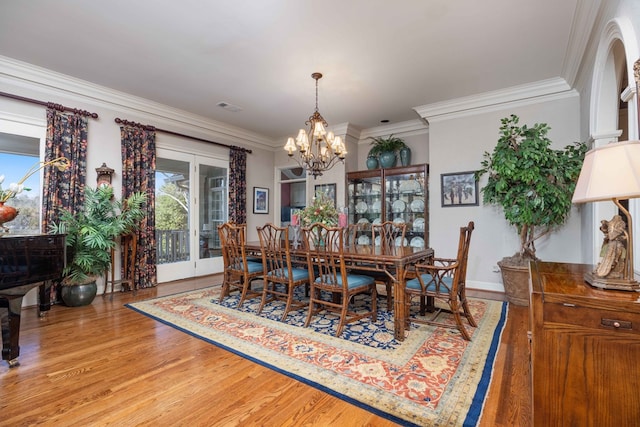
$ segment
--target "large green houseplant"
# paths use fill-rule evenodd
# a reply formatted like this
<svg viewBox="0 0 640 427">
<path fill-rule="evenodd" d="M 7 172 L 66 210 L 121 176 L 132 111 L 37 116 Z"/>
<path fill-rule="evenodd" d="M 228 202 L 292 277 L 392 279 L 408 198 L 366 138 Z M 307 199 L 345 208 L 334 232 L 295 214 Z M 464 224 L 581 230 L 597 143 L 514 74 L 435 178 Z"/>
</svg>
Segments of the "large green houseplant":
<svg viewBox="0 0 640 427">
<path fill-rule="evenodd" d="M 379 163 L 380 167 L 386 168 L 395 166 L 397 159 L 396 155 L 398 154 L 400 150 L 407 147 L 404 140 L 402 138 L 396 137 L 392 134 L 387 137 L 370 137 L 372 146 L 368 153 L 368 158 L 377 158 Z"/>
<path fill-rule="evenodd" d="M 527 126 L 520 126 L 518 116 L 512 115 L 501 120 L 500 137 L 492 153 L 485 152 L 480 171 L 476 172 L 477 178 L 488 173 L 488 182 L 482 189 L 484 203 L 501 206 L 506 220 L 515 227 L 520 239 L 520 248 L 513 256 L 505 258 L 499 263 L 508 300 L 517 304 L 524 305 L 528 304 L 528 283 L 511 286 L 512 271 L 519 269 L 526 271 L 529 261 L 537 259 L 535 241 L 563 225 L 567 219 L 572 205 L 571 200 L 587 148 L 586 143 L 574 143 L 559 150 L 551 148 L 551 140 L 546 136 L 550 126 L 544 123 Z"/>
<path fill-rule="evenodd" d="M 91 303 L 97 290 L 96 279 L 104 274 L 111 262 L 110 252 L 116 245 L 116 239 L 120 236 L 136 230 L 139 226 L 139 221 L 144 217 L 145 213 L 143 206 L 146 201 L 146 194 L 141 192 L 135 193 L 123 201 L 116 200 L 113 196 L 113 189 L 109 187 L 103 187 L 95 189 L 87 187 L 85 191 L 85 201 L 82 209 L 74 215 L 68 210 L 62 211 L 58 222 L 52 224 L 49 230 L 53 233 L 66 234 L 66 243 L 68 254 L 67 263 L 63 271 L 62 292 L 63 301 L 68 305 L 83 305 Z M 68 303 L 65 296 L 73 291 L 83 296 L 81 303 Z M 79 287 L 88 285 L 89 291 L 79 288 L 74 290 L 70 287 Z"/>
</svg>

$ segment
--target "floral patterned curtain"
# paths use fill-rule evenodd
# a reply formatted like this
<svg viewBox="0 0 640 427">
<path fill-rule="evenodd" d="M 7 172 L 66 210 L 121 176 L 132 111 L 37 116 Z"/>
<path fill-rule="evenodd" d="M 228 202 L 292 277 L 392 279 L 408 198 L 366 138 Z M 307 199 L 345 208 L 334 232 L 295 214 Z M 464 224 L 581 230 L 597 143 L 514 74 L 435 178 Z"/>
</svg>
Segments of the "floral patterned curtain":
<svg viewBox="0 0 640 427">
<path fill-rule="evenodd" d="M 84 204 L 84 193 L 86 178 L 86 160 L 88 125 L 88 118 L 82 114 L 65 113 L 50 107 L 46 110 L 47 120 L 47 125 L 45 155 L 44 161 L 47 162 L 62 156 L 69 159 L 71 167 L 64 172 L 52 167 L 44 168 L 43 199 L 43 220 L 41 231 L 46 233 L 51 222 L 58 221 L 58 209 L 66 209 L 75 213 Z"/>
<path fill-rule="evenodd" d="M 126 198 L 135 192 L 141 191 L 147 194 L 146 210 L 147 214 L 143 220 L 140 228 L 137 232 L 138 239 L 134 278 L 134 283 L 143 288 L 155 286 L 157 282 L 155 224 L 155 178 L 156 160 L 155 129 L 148 127 L 121 126 L 122 180 L 122 199 Z"/>
<path fill-rule="evenodd" d="M 231 147 L 230 154 L 230 165 L 229 200 L 229 220 L 238 224 L 242 224 L 246 223 L 246 158 L 247 154 L 245 150 L 237 147 Z"/>
</svg>

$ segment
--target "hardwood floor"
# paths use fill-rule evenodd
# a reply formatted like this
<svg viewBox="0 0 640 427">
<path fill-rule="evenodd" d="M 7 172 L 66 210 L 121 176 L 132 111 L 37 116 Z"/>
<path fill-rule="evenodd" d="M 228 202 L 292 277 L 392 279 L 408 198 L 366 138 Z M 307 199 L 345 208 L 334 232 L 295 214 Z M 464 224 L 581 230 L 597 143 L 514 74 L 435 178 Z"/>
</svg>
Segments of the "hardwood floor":
<svg viewBox="0 0 640 427">
<path fill-rule="evenodd" d="M 133 293 L 115 293 L 113 298 L 98 296 L 91 306 L 71 308 L 57 305 L 42 319 L 37 318 L 35 308 L 24 309 L 22 315 L 20 367 L 10 369 L 4 360 L 0 365 L 0 426 L 51 425 L 59 426 L 132 425 L 176 425 L 209 426 L 217 425 L 306 426 L 391 426 L 395 424 L 339 399 L 134 312 L 123 304 L 207 286 L 220 281 L 219 275 L 167 284 Z M 530 388 L 527 339 L 527 308 L 511 306 L 500 348 L 481 426 L 530 426 Z"/>
</svg>

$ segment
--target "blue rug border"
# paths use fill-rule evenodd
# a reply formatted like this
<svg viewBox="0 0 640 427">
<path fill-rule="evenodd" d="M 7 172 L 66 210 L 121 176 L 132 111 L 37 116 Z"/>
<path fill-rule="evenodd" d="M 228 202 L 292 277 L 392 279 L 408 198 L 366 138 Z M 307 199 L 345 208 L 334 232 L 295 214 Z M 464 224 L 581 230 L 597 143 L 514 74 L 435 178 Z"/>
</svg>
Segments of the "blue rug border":
<svg viewBox="0 0 640 427">
<path fill-rule="evenodd" d="M 412 427 L 420 427 L 420 424 L 416 424 L 383 411 L 338 392 L 316 382 L 284 370 L 239 351 L 185 329 L 171 322 L 167 321 L 145 312 L 131 305 L 140 302 L 146 302 L 150 300 L 124 304 L 124 306 L 136 312 L 175 329 L 246 359 L 298 381 L 313 387 L 370 412 L 374 414 L 403 426 Z M 501 335 L 506 323 L 506 313 L 507 303 L 503 301 L 500 319 L 494 333 L 481 378 L 477 389 L 466 417 L 463 426 L 476 426 L 483 408 L 482 403 L 486 395 L 491 379 L 491 374 Z M 188 291 L 184 292 L 178 292 L 166 297 L 193 292 Z"/>
<path fill-rule="evenodd" d="M 500 319 L 496 328 L 489 350 L 481 378 L 479 382 L 470 407 L 462 427 L 471 427 L 476 426 L 480 419 L 484 407 L 484 403 L 492 378 L 492 374 L 499 344 L 501 340 L 502 333 L 506 325 L 506 319 L 508 311 L 508 303 L 503 301 L 502 306 Z"/>
</svg>

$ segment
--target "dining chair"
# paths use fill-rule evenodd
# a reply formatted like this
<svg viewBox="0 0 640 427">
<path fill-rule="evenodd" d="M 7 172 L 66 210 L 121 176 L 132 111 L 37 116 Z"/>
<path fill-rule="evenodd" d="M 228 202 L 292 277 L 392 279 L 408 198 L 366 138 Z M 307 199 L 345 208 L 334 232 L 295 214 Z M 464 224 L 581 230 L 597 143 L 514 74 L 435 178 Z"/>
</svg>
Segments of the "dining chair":
<svg viewBox="0 0 640 427">
<path fill-rule="evenodd" d="M 291 254 L 288 227 L 278 227 L 269 223 L 261 227 L 257 227 L 260 243 L 262 258 L 263 272 L 262 276 L 264 283 L 261 303 L 257 314 L 261 313 L 266 303 L 277 300 L 281 300 L 286 302 L 281 321 L 285 320 L 289 312 L 293 309 L 305 308 L 308 304 L 306 301 L 294 300 L 295 289 L 309 284 L 309 273 L 306 263 L 306 252 L 303 260 Z"/>
<path fill-rule="evenodd" d="M 335 336 L 341 336 L 345 324 L 370 316 L 373 322 L 377 319 L 377 294 L 375 280 L 368 275 L 354 274 L 349 273 L 345 263 L 344 248 L 344 229 L 336 227 L 329 227 L 320 223 L 315 223 L 307 228 L 303 228 L 307 250 L 308 271 L 311 278 L 312 276 L 308 315 L 305 323 L 305 327 L 309 325 L 314 315 L 324 311 L 339 313 L 340 319 Z M 371 294 L 370 310 L 360 311 L 350 310 L 350 303 L 356 295 L 367 293 Z"/>
<path fill-rule="evenodd" d="M 385 251 L 389 251 L 394 247 L 401 247 L 406 246 L 406 223 L 396 223 L 392 221 L 386 221 L 382 223 L 372 225 L 372 245 L 379 246 Z M 376 279 L 376 283 L 384 285 L 386 290 L 387 300 L 387 307 L 389 311 L 393 306 L 393 280 L 389 275 L 384 272 L 375 272 L 371 275 Z"/>
<path fill-rule="evenodd" d="M 221 292 L 219 300 L 221 302 L 230 292 L 232 287 L 240 291 L 240 297 L 237 308 L 240 308 L 245 300 L 251 296 L 262 296 L 262 291 L 253 290 L 251 285 L 253 281 L 260 279 L 263 273 L 263 267 L 262 262 L 258 262 L 247 259 L 246 242 L 246 225 L 227 222 L 218 226 L 218 231 L 220 239 L 224 265 L 223 272 L 223 279 Z"/>
<path fill-rule="evenodd" d="M 474 228 L 474 222 L 470 221 L 466 227 L 461 227 L 460 231 L 457 255 L 455 259 L 441 258 L 433 258 L 430 264 L 417 263 L 412 274 L 416 277 L 406 281 L 406 292 L 407 316 L 410 312 L 412 296 L 419 296 L 421 300 L 419 315 L 425 316 L 424 298 L 428 298 L 428 304 L 434 311 L 427 320 L 423 317 L 411 317 L 412 322 L 424 323 L 447 327 L 451 327 L 451 324 L 436 320 L 443 311 L 453 314 L 455 321 L 455 325 L 465 339 L 471 341 L 471 336 L 463 324 L 461 314 L 473 328 L 477 325 L 469 309 L 466 294 L 466 271 L 471 235 Z M 446 308 L 436 306 L 436 301 L 441 301 L 447 304 Z"/>
</svg>

